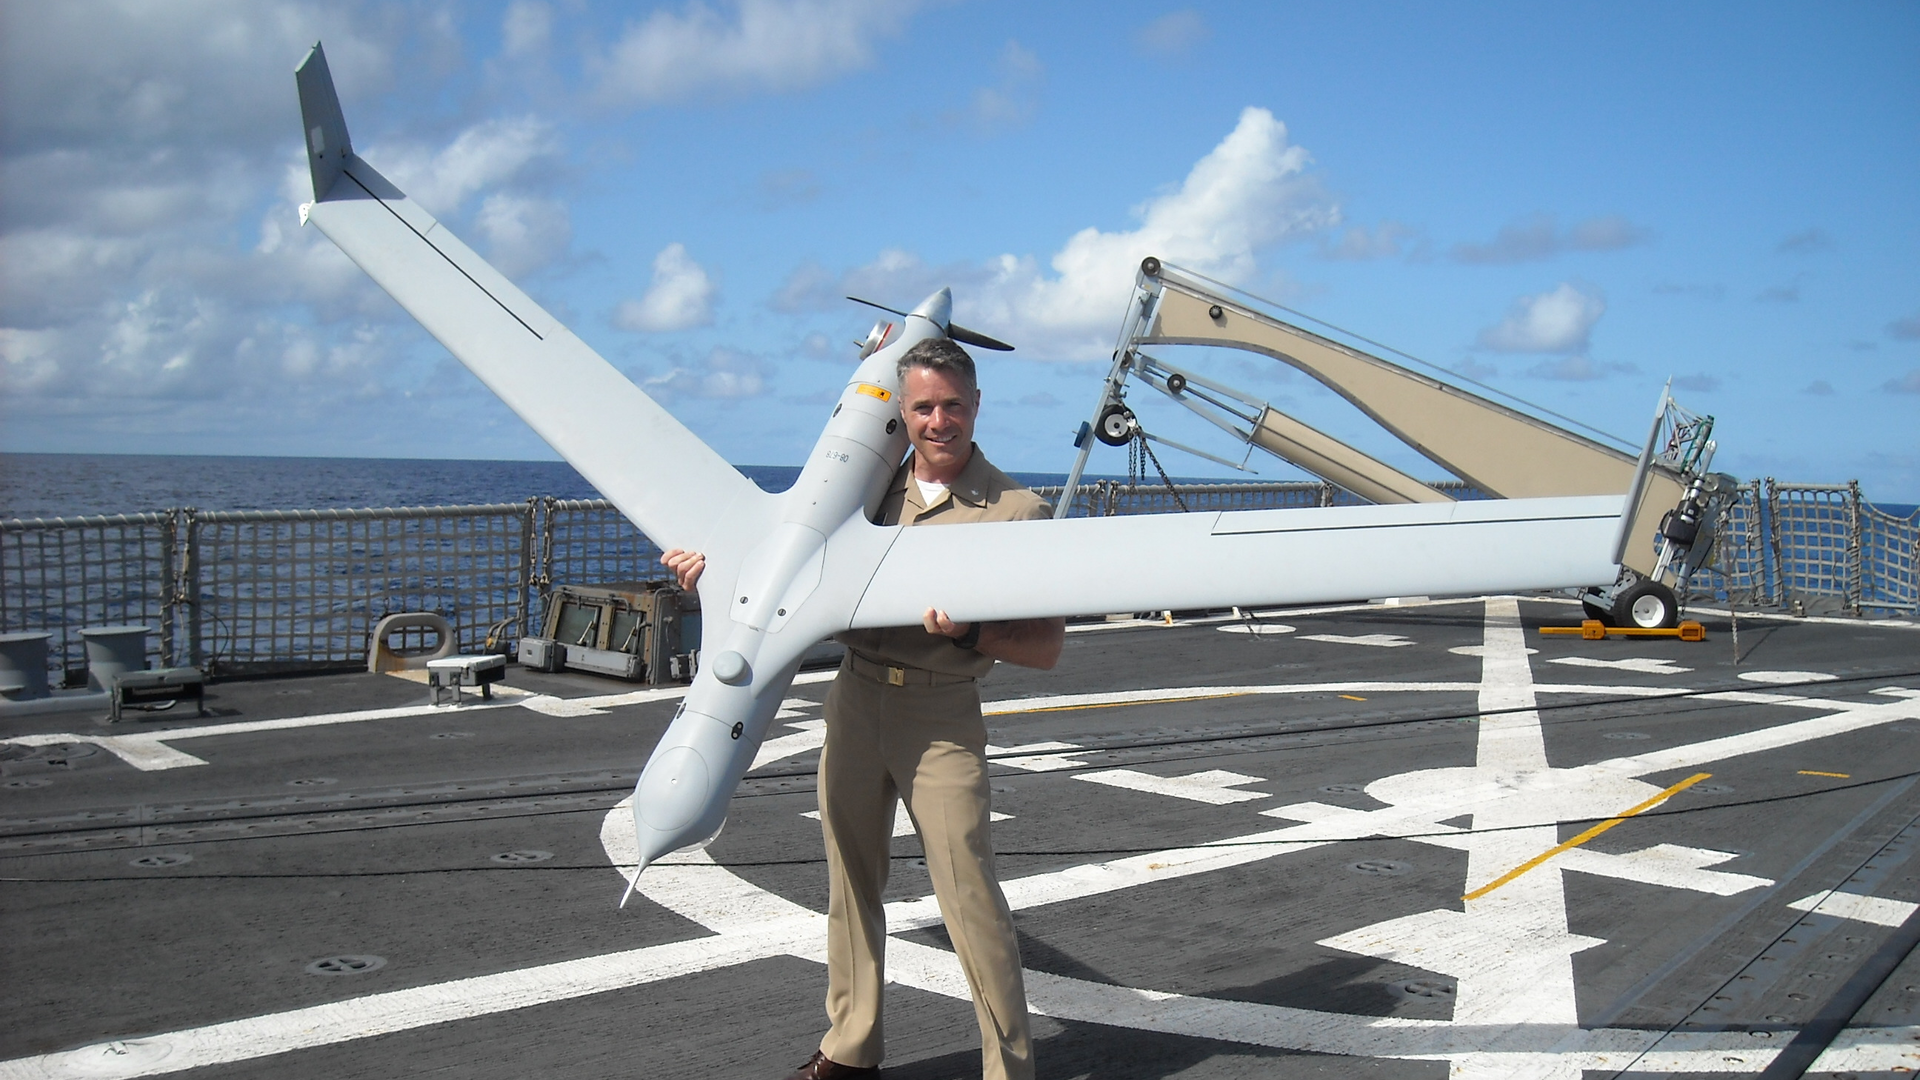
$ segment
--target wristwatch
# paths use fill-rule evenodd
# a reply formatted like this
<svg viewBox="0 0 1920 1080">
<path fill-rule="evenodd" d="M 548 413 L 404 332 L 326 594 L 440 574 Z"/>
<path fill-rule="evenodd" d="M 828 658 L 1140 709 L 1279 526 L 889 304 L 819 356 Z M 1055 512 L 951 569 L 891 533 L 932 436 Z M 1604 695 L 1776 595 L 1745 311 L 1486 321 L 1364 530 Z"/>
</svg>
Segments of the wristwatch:
<svg viewBox="0 0 1920 1080">
<path fill-rule="evenodd" d="M 982 623 L 975 620 L 970 626 L 966 633 L 960 637 L 951 639 L 952 644 L 959 648 L 971 650 L 976 648 L 980 638 Z"/>
</svg>

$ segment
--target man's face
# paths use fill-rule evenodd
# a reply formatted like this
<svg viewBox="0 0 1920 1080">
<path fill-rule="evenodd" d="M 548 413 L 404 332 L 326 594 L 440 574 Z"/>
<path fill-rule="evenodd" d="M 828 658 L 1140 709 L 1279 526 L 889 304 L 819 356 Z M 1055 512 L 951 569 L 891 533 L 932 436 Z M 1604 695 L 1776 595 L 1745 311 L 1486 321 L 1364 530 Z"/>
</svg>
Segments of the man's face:
<svg viewBox="0 0 1920 1080">
<path fill-rule="evenodd" d="M 964 467 L 970 455 L 980 395 L 978 390 L 968 387 L 964 381 L 946 372 L 916 366 L 908 369 L 902 386 L 901 407 L 909 438 L 919 460 L 916 471 L 923 479 L 949 481 Z"/>
</svg>

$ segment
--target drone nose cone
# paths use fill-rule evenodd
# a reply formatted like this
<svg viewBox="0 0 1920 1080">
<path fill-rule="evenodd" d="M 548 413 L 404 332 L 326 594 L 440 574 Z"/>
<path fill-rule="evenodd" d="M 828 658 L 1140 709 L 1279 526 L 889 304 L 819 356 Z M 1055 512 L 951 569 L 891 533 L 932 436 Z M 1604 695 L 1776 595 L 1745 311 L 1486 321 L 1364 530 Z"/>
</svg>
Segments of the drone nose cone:
<svg viewBox="0 0 1920 1080">
<path fill-rule="evenodd" d="M 922 317 L 935 324 L 944 332 L 948 329 L 952 304 L 951 289 L 944 287 L 926 298 L 909 315 Z"/>
<path fill-rule="evenodd" d="M 642 869 L 669 852 L 702 844 L 717 835 L 725 820 L 731 786 L 726 777 L 718 774 L 698 748 L 684 745 L 666 749 L 647 765 L 636 788 L 632 808 L 639 865 Z"/>
</svg>

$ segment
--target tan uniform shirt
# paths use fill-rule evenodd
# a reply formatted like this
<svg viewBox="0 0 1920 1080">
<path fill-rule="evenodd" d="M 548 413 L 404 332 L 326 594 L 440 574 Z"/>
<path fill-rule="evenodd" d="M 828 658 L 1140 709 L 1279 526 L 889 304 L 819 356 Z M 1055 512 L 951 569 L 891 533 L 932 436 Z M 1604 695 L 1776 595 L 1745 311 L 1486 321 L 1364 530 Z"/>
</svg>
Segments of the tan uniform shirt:
<svg viewBox="0 0 1920 1080">
<path fill-rule="evenodd" d="M 1052 511 L 1046 502 L 992 465 L 975 443 L 967 465 L 932 507 L 925 506 L 919 486 L 912 479 L 914 457 L 910 455 L 893 477 L 881 505 L 878 524 L 934 525 L 1050 518 Z M 872 661 L 919 668 L 948 674 L 981 677 L 992 669 L 994 660 L 975 651 L 954 646 L 953 640 L 915 626 L 847 631 L 834 638 Z"/>
</svg>

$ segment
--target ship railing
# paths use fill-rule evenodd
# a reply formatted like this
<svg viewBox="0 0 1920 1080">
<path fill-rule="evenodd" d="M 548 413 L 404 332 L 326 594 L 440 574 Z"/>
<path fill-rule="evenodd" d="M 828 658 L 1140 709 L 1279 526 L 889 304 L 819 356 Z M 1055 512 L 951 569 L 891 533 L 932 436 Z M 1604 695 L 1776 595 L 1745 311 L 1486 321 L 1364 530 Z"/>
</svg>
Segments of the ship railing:
<svg viewBox="0 0 1920 1080">
<path fill-rule="evenodd" d="M 48 667 L 54 685 L 85 682 L 84 626 L 147 624 L 149 663 L 196 666 L 217 675 L 353 668 L 364 663 L 368 635 L 381 617 L 403 611 L 431 611 L 449 619 L 462 651 L 504 650 L 535 627 L 554 586 L 662 579 L 658 549 L 608 501 L 537 497 L 511 504 L 347 510 L 208 512 L 190 508 L 112 516 L 0 521 L 0 632 L 35 631 L 50 634 Z M 1688 581 L 1685 601 L 1792 613 L 1884 617 L 1920 613 L 1915 557 L 1920 514 L 1893 515 L 1864 500 L 1857 485 L 1783 484 L 1769 478 L 1744 484 L 1720 522 L 1715 558 Z M 1081 485 L 1071 516 L 1328 506 L 1360 502 L 1341 488 L 1318 482 L 1150 484 L 1107 480 Z M 1457 498 L 1484 497 L 1465 484 L 1436 484 Z M 1045 498 L 1058 498 L 1060 488 L 1035 488 Z"/>
<path fill-rule="evenodd" d="M 1900 516 L 1877 507 L 1863 497 L 1857 482 L 1834 485 L 1781 483 L 1770 477 L 1744 484 L 1720 524 L 1720 537 L 1711 563 L 1691 577 L 1687 599 L 1808 615 L 1867 617 L 1920 615 L 1920 578 L 1916 572 L 1916 538 L 1920 538 L 1920 510 Z"/>
</svg>

